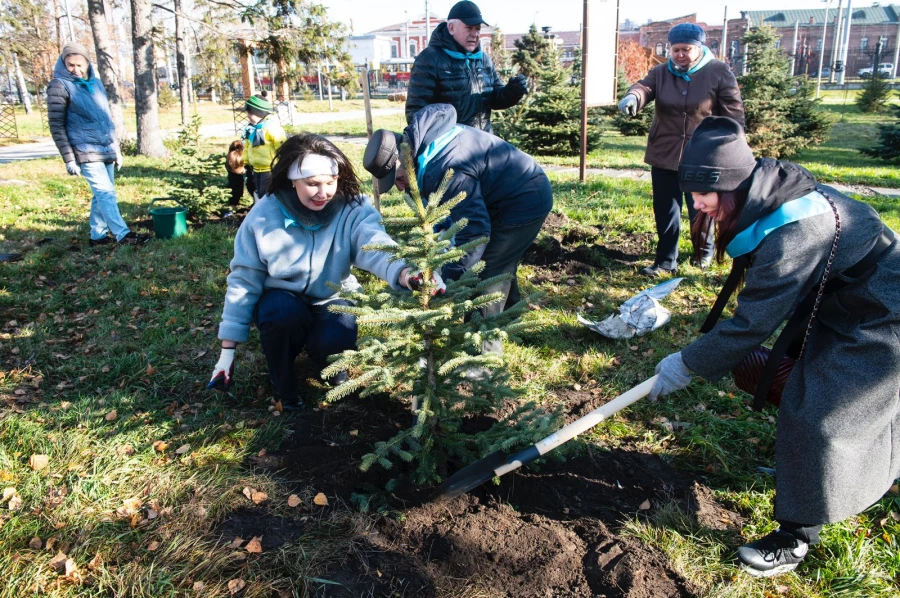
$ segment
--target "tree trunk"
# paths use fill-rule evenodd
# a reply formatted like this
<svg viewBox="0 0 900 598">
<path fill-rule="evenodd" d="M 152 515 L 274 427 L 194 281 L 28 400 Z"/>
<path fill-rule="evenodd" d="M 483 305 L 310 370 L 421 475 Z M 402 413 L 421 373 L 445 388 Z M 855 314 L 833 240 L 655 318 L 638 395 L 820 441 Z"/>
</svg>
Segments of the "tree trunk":
<svg viewBox="0 0 900 598">
<path fill-rule="evenodd" d="M 53 14 L 57 39 L 58 52 L 61 53 L 64 45 L 62 26 L 62 21 L 60 15 L 59 4 L 58 0 L 52 0 Z"/>
<path fill-rule="evenodd" d="M 190 101 L 187 70 L 185 57 L 186 53 L 186 47 L 184 29 L 184 20 L 182 12 L 182 4 L 181 0 L 174 0 L 175 24 L 176 48 L 176 58 L 180 97 L 181 111 L 181 120 L 183 125 L 187 125 L 189 120 L 189 105 Z"/>
<path fill-rule="evenodd" d="M 132 15 L 132 29 L 134 64 L 135 94 L 135 102 L 138 154 L 154 157 L 166 157 L 169 153 L 162 141 L 159 119 L 153 41 L 151 36 L 152 30 L 151 14 L 152 4 L 151 0 L 130 0 Z"/>
<path fill-rule="evenodd" d="M 104 0 L 87 0 L 89 17 L 97 56 L 97 69 L 107 95 L 111 116 L 115 127 L 117 139 L 121 142 L 126 138 L 126 133 L 122 103 L 119 92 L 119 75 L 117 70 L 118 60 L 118 47 L 110 37 L 110 27 Z"/>
<path fill-rule="evenodd" d="M 27 89 L 25 79 L 19 63 L 18 54 L 13 53 L 13 57 L 16 80 L 20 100 L 24 106 L 26 114 L 31 114 L 32 110 L 31 100 L 31 96 Z"/>
</svg>

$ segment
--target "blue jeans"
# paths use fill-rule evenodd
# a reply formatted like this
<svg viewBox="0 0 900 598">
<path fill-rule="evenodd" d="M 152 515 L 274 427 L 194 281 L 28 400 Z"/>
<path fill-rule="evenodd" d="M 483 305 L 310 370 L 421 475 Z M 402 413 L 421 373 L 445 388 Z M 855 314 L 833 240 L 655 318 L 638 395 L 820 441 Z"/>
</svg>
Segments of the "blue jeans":
<svg viewBox="0 0 900 598">
<path fill-rule="evenodd" d="M 114 184 L 115 163 L 88 162 L 79 165 L 82 175 L 87 181 L 93 193 L 90 212 L 90 236 L 92 240 L 99 240 L 104 238 L 111 232 L 119 242 L 130 230 L 122 218 L 117 203 L 117 197 Z"/>
<path fill-rule="evenodd" d="M 278 289 L 271 289 L 264 292 L 256 305 L 254 318 L 260 334 L 262 348 L 268 364 L 270 378 L 277 394 L 282 400 L 291 401 L 298 399 L 298 382 L 293 369 L 295 359 L 305 348 L 316 369 L 320 370 L 326 366 L 328 356 L 356 347 L 357 327 L 355 318 L 348 314 L 328 312 L 328 305 L 353 305 L 347 300 L 337 300 L 325 305 L 309 304 L 299 296 L 289 291 Z"/>
</svg>

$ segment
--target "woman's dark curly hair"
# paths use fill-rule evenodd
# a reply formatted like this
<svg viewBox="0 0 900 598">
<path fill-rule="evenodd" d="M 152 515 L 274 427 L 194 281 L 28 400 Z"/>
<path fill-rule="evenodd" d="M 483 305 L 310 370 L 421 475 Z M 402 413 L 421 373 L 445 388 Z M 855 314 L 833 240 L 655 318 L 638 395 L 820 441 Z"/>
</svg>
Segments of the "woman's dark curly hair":
<svg viewBox="0 0 900 598">
<path fill-rule="evenodd" d="M 338 164 L 338 185 L 337 194 L 342 196 L 351 203 L 357 204 L 361 202 L 360 181 L 347 157 L 331 142 L 323 136 L 307 133 L 301 133 L 287 139 L 277 151 L 272 164 L 272 175 L 265 193 L 271 193 L 279 189 L 292 189 L 292 183 L 288 178 L 288 172 L 292 164 L 310 154 L 318 154 L 332 158 Z"/>
</svg>

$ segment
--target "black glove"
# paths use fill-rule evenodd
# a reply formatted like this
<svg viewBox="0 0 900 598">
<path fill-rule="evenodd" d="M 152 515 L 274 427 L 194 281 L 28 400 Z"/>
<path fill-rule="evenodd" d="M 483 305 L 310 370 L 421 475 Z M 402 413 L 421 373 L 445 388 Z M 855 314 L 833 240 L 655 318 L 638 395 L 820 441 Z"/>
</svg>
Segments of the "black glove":
<svg viewBox="0 0 900 598">
<path fill-rule="evenodd" d="M 521 97 L 528 93 L 527 80 L 525 76 L 520 74 L 513 77 L 508 81 L 507 86 L 513 93 Z"/>
</svg>

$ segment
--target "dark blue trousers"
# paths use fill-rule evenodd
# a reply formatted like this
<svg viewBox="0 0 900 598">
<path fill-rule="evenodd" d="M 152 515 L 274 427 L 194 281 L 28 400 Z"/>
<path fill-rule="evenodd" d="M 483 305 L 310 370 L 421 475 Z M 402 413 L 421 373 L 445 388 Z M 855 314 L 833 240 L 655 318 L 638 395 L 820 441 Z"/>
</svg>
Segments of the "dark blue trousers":
<svg viewBox="0 0 900 598">
<path fill-rule="evenodd" d="M 656 167 L 651 167 L 651 177 L 653 196 L 653 206 L 658 237 L 655 264 L 669 270 L 677 268 L 678 250 L 681 224 L 682 203 L 686 201 L 690 222 L 694 221 L 698 213 L 694 208 L 692 199 L 689 193 L 683 193 L 679 187 L 677 171 L 673 171 Z M 714 238 L 711 226 L 701 247 L 694 246 L 694 261 L 708 261 L 712 259 L 714 251 Z"/>
<path fill-rule="evenodd" d="M 280 399 L 290 402 L 298 398 L 298 381 L 294 371 L 294 360 L 305 349 L 315 368 L 319 371 L 326 366 L 328 356 L 356 347 L 357 329 L 356 319 L 347 314 L 339 314 L 328 311 L 328 305 L 352 305 L 349 301 L 337 300 L 325 305 L 315 305 L 308 303 L 294 293 L 285 290 L 271 289 L 264 292 L 255 309 L 255 321 L 260 333 L 262 348 L 267 361 L 271 381 Z"/>
</svg>

